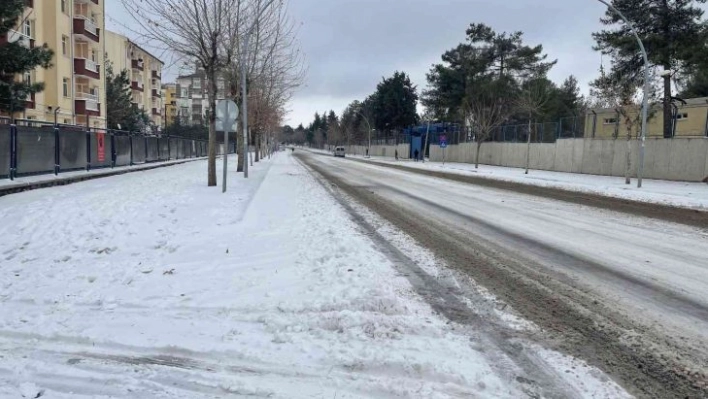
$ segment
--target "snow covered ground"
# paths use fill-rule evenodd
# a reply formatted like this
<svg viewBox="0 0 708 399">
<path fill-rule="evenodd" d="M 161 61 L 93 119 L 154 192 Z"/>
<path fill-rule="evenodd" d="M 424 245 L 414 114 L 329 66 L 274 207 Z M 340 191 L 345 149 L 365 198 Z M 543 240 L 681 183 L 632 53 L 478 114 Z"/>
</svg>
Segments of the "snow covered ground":
<svg viewBox="0 0 708 399">
<path fill-rule="evenodd" d="M 673 206 L 697 209 L 708 209 L 708 183 L 682 182 L 648 179 L 644 179 L 642 188 L 637 188 L 636 179 L 632 179 L 632 185 L 626 185 L 623 177 L 615 177 L 536 170 L 532 170 L 526 176 L 523 169 L 484 165 L 480 165 L 479 169 L 475 169 L 474 164 L 459 163 L 421 162 L 414 162 L 407 160 L 396 161 L 391 158 L 372 157 L 371 160 L 379 162 L 390 163 L 407 167 L 439 171 L 519 183 L 602 195 L 644 202 L 664 204 Z"/>
<path fill-rule="evenodd" d="M 151 169 L 158 167 L 194 161 L 194 159 L 182 159 L 178 160 L 167 161 L 152 163 L 147 163 L 130 166 L 121 166 L 113 168 L 96 168 L 89 171 L 82 170 L 74 171 L 68 171 L 62 172 L 55 176 L 53 173 L 18 177 L 13 180 L 8 178 L 0 179 L 0 189 L 16 186 L 23 186 L 40 183 L 66 179 L 79 176 L 87 176 L 85 175 L 98 176 L 105 175 L 125 171 L 135 171 Z"/>
<path fill-rule="evenodd" d="M 276 398 L 447 397 L 524 398 L 523 384 L 498 370 L 503 359 L 490 357 L 477 339 L 435 313 L 322 186 L 286 152 L 258 164 L 247 182 L 232 171 L 228 194 L 205 187 L 205 161 L 0 197 L 0 358 L 0 397 L 5 398 L 129 398 L 272 397 Z M 595 369 L 552 353 L 547 354 L 584 387 L 578 391 L 582 397 L 622 397 L 627 395 Z"/>
</svg>

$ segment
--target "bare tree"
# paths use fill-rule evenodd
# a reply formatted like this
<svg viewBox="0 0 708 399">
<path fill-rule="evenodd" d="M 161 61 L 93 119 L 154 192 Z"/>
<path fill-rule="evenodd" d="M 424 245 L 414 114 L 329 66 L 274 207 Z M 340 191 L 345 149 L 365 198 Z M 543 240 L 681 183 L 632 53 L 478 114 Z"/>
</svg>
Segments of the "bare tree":
<svg viewBox="0 0 708 399">
<path fill-rule="evenodd" d="M 533 118 L 537 117 L 548 103 L 551 97 L 551 86 L 549 81 L 542 75 L 537 75 L 532 77 L 527 81 L 522 83 L 522 89 L 520 94 L 515 103 L 517 109 L 528 116 L 527 149 L 525 169 L 525 174 L 529 174 L 530 160 L 530 154 L 532 134 L 532 126 L 536 125 Z"/>
<path fill-rule="evenodd" d="M 496 84 L 486 84 L 478 87 L 473 94 L 469 95 L 465 100 L 466 115 L 469 119 L 468 125 L 473 127 L 474 134 L 474 138 L 477 144 L 476 149 L 475 168 L 478 169 L 479 165 L 479 157 L 482 144 L 490 138 L 494 132 L 505 122 L 509 115 L 511 108 L 508 99 L 500 95 L 495 89 Z"/>
<path fill-rule="evenodd" d="M 642 101 L 639 92 L 641 82 L 634 82 L 626 80 L 617 81 L 601 72 L 601 77 L 594 82 L 591 91 L 591 95 L 594 99 L 594 106 L 604 108 L 614 109 L 620 118 L 616 123 L 622 122 L 625 128 L 626 134 L 626 143 L 625 184 L 631 184 L 632 168 L 632 140 L 638 138 L 640 134 L 642 121 L 641 108 Z M 649 120 L 654 116 L 655 110 L 649 109 Z"/>
<path fill-rule="evenodd" d="M 228 26 L 228 39 L 223 43 L 229 50 L 223 53 L 238 54 L 242 55 L 229 61 L 225 74 L 232 98 L 241 106 L 243 104 L 241 71 L 245 67 L 247 78 L 249 108 L 247 117 L 251 123 L 249 130 L 249 142 L 256 146 L 256 162 L 262 154 L 263 143 L 268 141 L 265 135 L 279 127 L 286 112 L 286 106 L 294 90 L 302 84 L 305 74 L 304 56 L 299 47 L 296 25 L 288 15 L 286 1 L 273 2 L 266 0 L 240 0 L 235 11 L 234 22 Z M 245 157 L 239 156 L 238 170 L 242 170 Z M 245 44 L 247 34 L 251 38 L 247 49 Z M 241 155 L 243 145 L 238 146 Z"/>
<path fill-rule="evenodd" d="M 216 186 L 216 137 L 215 133 L 217 77 L 233 58 L 232 48 L 225 48 L 221 45 L 227 37 L 228 29 L 234 22 L 234 11 L 238 9 L 242 0 L 120 0 L 139 25 L 139 34 L 152 45 L 159 42 L 165 49 L 184 59 L 197 62 L 204 71 L 207 80 L 209 136 L 208 151 L 208 186 Z"/>
</svg>

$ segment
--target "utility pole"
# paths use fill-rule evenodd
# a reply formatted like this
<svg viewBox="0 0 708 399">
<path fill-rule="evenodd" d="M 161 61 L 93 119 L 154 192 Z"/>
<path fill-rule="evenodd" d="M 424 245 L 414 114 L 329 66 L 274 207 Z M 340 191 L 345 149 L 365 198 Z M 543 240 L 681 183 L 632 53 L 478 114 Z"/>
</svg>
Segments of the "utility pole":
<svg viewBox="0 0 708 399">
<path fill-rule="evenodd" d="M 643 176 L 645 160 L 645 147 L 647 130 L 648 110 L 648 97 L 650 89 L 650 69 L 648 57 L 645 47 L 634 26 L 619 10 L 605 0 L 598 0 L 623 19 L 630 29 L 637 41 L 641 51 L 644 63 L 644 81 L 643 92 L 642 115 L 642 119 L 641 138 L 639 152 L 638 183 L 638 188 L 642 187 Z"/>
</svg>

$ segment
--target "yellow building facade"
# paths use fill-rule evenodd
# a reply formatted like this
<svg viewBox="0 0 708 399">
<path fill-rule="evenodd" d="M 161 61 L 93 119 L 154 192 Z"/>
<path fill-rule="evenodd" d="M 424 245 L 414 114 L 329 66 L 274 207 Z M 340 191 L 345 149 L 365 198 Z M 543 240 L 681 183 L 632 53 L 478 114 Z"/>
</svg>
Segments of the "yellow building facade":
<svg viewBox="0 0 708 399">
<path fill-rule="evenodd" d="M 685 104 L 677 104 L 674 123 L 674 137 L 708 137 L 708 97 L 687 99 Z M 585 137 L 603 139 L 622 138 L 626 137 L 627 127 L 623 116 L 614 109 L 592 109 L 586 114 Z M 655 106 L 650 113 L 651 117 L 648 122 L 647 137 L 663 137 L 663 112 L 661 106 Z M 633 130 L 640 132 L 641 125 L 637 125 Z M 636 116 L 640 111 L 639 107 L 632 113 Z"/>
<path fill-rule="evenodd" d="M 147 113 L 152 123 L 159 129 L 164 128 L 164 109 L 162 95 L 162 70 L 164 63 L 128 38 L 115 32 L 106 31 L 106 55 L 113 67 L 114 74 L 118 74 L 123 70 L 127 70 L 131 80 L 132 102 Z"/>
<path fill-rule="evenodd" d="M 162 96 L 165 106 L 165 111 L 166 127 L 175 123 L 178 114 L 177 97 L 178 99 L 177 89 L 177 85 L 174 83 L 170 83 L 162 85 Z"/>
<path fill-rule="evenodd" d="M 10 31 L 5 40 L 20 41 L 27 46 L 40 46 L 46 43 L 48 47 L 54 51 L 53 66 L 47 70 L 39 68 L 20 78 L 34 82 L 44 82 L 45 90 L 26 99 L 27 108 L 22 115 L 14 115 L 19 118 L 42 121 L 54 121 L 55 116 L 58 123 L 71 124 L 100 128 L 106 126 L 104 57 L 104 31 L 105 21 L 103 0 L 27 0 L 24 17 L 15 30 Z"/>
</svg>

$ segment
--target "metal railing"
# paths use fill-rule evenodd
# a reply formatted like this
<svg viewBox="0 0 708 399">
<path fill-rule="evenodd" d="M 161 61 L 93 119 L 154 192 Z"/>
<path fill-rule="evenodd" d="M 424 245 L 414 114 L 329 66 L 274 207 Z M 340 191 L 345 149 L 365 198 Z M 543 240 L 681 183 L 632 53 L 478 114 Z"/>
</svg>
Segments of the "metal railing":
<svg viewBox="0 0 708 399">
<path fill-rule="evenodd" d="M 53 174 L 57 175 L 64 171 L 108 168 L 207 156 L 207 141 L 198 139 L 96 128 L 88 128 L 84 126 L 54 124 L 50 122 L 33 120 L 11 120 L 7 118 L 0 118 L 0 178 L 8 178 L 12 180 L 16 177 L 28 175 Z"/>
</svg>

